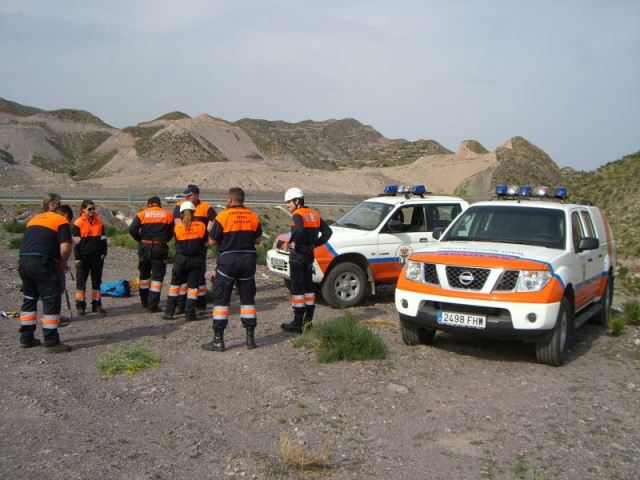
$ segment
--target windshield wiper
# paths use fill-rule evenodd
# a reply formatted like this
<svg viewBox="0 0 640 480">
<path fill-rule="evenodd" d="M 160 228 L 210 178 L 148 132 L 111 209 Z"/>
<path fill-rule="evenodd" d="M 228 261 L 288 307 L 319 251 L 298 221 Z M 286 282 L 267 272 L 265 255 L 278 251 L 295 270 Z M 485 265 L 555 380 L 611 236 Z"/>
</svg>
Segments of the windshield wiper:
<svg viewBox="0 0 640 480">
<path fill-rule="evenodd" d="M 360 225 L 353 223 L 346 223 L 342 224 L 336 223 L 337 226 L 349 228 L 361 229 L 368 230 Z"/>
</svg>

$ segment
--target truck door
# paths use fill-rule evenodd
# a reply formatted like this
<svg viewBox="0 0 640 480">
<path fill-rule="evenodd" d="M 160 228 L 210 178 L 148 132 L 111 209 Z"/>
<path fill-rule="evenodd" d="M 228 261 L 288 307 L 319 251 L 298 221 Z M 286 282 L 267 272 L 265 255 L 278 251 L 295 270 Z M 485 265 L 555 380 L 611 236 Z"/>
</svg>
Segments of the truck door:
<svg viewBox="0 0 640 480">
<path fill-rule="evenodd" d="M 599 296 L 599 288 L 602 275 L 602 267 L 603 263 L 602 246 L 594 250 L 585 251 L 586 263 L 585 274 L 589 296 L 588 301 L 592 301 L 595 297 Z M 579 213 L 582 224 L 582 227 L 586 237 L 593 237 L 598 238 L 591 214 L 588 209 L 581 209 Z"/>
<path fill-rule="evenodd" d="M 590 302 L 594 295 L 594 291 L 597 287 L 597 278 L 593 278 L 593 268 L 596 263 L 597 250 L 591 250 L 579 252 L 578 247 L 580 240 L 585 237 L 592 236 L 588 234 L 588 226 L 583 221 L 582 214 L 583 210 L 573 210 L 571 214 L 571 230 L 572 248 L 575 253 L 576 263 L 575 268 L 571 268 L 574 272 L 575 298 L 576 311 L 580 310 Z"/>
</svg>

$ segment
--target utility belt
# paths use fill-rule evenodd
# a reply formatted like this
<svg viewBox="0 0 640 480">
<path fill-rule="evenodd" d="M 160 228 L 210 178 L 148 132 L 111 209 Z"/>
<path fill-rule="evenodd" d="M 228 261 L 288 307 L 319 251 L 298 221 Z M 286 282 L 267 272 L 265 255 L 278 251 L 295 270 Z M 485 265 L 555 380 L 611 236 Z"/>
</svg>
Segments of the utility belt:
<svg viewBox="0 0 640 480">
<path fill-rule="evenodd" d="M 43 266 L 46 266 L 50 264 L 55 264 L 59 263 L 59 259 L 54 258 L 46 255 L 35 253 L 26 253 L 20 255 L 20 258 L 27 260 L 32 259 L 34 263 L 39 263 Z"/>
<path fill-rule="evenodd" d="M 167 242 L 166 241 L 154 240 L 144 240 L 144 239 L 139 243 L 147 245 L 166 245 Z"/>
</svg>

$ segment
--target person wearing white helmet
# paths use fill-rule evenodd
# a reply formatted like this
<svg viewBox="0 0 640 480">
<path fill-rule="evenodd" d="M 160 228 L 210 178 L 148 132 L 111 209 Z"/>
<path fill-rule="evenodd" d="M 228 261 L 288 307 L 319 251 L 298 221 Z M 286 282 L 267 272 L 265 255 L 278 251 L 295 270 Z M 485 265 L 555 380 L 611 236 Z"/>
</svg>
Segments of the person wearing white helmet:
<svg viewBox="0 0 640 480">
<path fill-rule="evenodd" d="M 202 273 L 205 269 L 205 257 L 208 241 L 208 233 L 206 224 L 194 218 L 195 206 L 191 201 L 185 201 L 180 206 L 180 212 L 181 222 L 174 226 L 174 235 L 176 243 L 176 251 L 169 290 L 163 318 L 167 320 L 173 319 L 177 303 L 181 294 L 180 289 L 181 285 L 187 284 L 185 307 L 185 319 L 189 321 L 196 320 L 196 304 L 198 297 L 198 287 Z"/>
<path fill-rule="evenodd" d="M 331 228 L 322 219 L 318 212 L 305 206 L 304 193 L 298 188 L 294 187 L 286 191 L 284 198 L 292 215 L 291 228 L 291 235 L 289 243 L 289 264 L 290 268 L 293 317 L 292 322 L 280 324 L 283 331 L 295 333 L 301 333 L 303 329 L 311 327 L 315 309 L 315 290 L 312 278 L 312 271 L 314 260 L 314 248 L 323 245 L 328 241 L 332 234 Z"/>
</svg>

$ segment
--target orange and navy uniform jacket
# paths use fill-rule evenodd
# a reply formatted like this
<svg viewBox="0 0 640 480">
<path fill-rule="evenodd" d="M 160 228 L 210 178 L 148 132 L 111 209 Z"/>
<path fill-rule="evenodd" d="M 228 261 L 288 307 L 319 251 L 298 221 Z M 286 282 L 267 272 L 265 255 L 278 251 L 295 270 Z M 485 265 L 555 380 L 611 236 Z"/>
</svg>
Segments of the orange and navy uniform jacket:
<svg viewBox="0 0 640 480">
<path fill-rule="evenodd" d="M 107 255 L 107 241 L 103 222 L 101 221 L 97 212 L 94 213 L 93 222 L 90 222 L 84 211 L 75 222 L 71 230 L 73 237 L 80 237 L 80 243 L 74 246 L 75 259 L 85 256 L 94 256 Z"/>
<path fill-rule="evenodd" d="M 193 215 L 193 219 L 199 221 L 203 223 L 207 226 L 209 221 L 213 221 L 216 217 L 216 213 L 212 206 L 206 202 L 200 201 L 196 204 L 195 203 L 196 209 Z M 180 206 L 185 200 L 180 200 L 182 201 L 177 202 L 175 207 L 173 213 L 174 218 L 180 218 Z"/>
<path fill-rule="evenodd" d="M 157 243 L 160 244 L 167 243 L 173 235 L 173 229 L 174 217 L 171 212 L 156 205 L 154 205 L 139 212 L 132 222 L 129 228 L 130 235 L 138 242 L 153 244 Z"/>
<path fill-rule="evenodd" d="M 321 218 L 319 212 L 307 207 L 301 207 L 292 212 L 290 243 L 295 243 L 295 250 L 309 250 L 313 253 L 313 248 L 325 244 L 330 238 L 333 232 L 329 226 Z"/>
<path fill-rule="evenodd" d="M 218 256 L 225 253 L 246 252 L 256 252 L 255 240 L 262 236 L 262 229 L 258 215 L 251 210 L 243 206 L 234 206 L 221 211 L 215 218 L 212 229 L 210 233 L 210 238 L 217 243 L 218 249 Z"/>
<path fill-rule="evenodd" d="M 38 214 L 31 218 L 27 223 L 20 246 L 20 256 L 45 256 L 56 260 L 60 260 L 60 244 L 66 242 L 71 242 L 71 232 L 68 220 L 63 216 L 51 211 Z"/>
<path fill-rule="evenodd" d="M 197 220 L 192 220 L 189 230 L 183 222 L 174 226 L 174 233 L 176 241 L 176 254 L 178 254 L 189 257 L 196 257 L 205 255 L 208 236 L 206 225 L 202 222 Z"/>
</svg>

